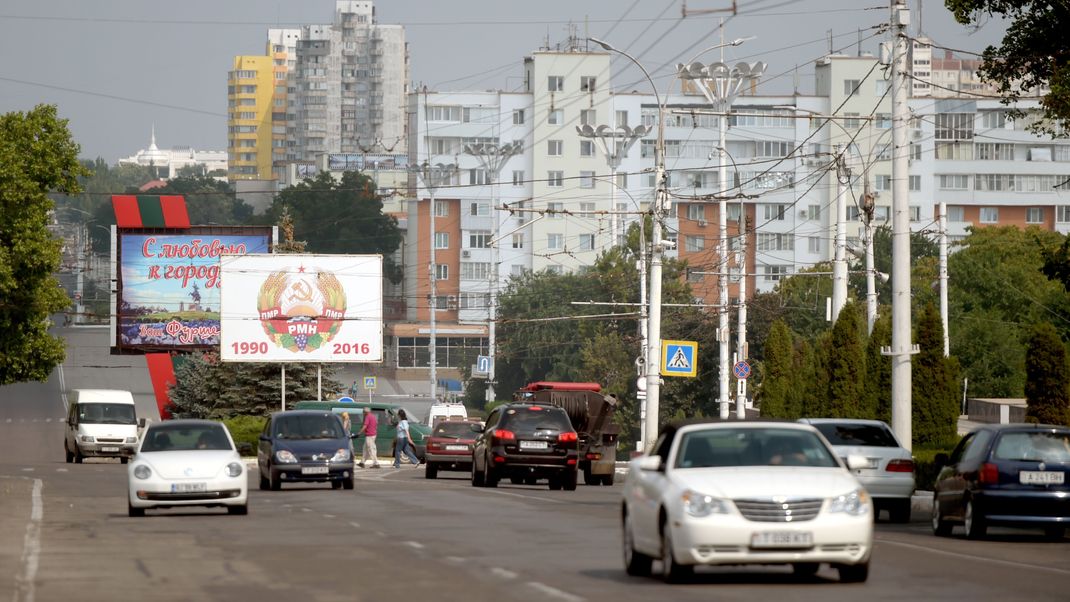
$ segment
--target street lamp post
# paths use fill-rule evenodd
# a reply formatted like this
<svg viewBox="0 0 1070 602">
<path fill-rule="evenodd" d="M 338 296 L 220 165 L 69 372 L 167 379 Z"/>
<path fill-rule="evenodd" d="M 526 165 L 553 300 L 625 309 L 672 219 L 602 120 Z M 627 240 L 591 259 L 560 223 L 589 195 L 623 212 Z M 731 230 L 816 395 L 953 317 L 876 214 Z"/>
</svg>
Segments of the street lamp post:
<svg viewBox="0 0 1070 602">
<path fill-rule="evenodd" d="M 625 125 L 619 125 L 615 128 L 605 125 L 593 126 L 589 124 L 575 127 L 579 137 L 595 139 L 602 150 L 611 172 L 612 182 L 616 183 L 617 170 L 622 160 L 627 154 L 636 141 L 649 133 L 649 128 L 643 125 L 638 125 L 634 128 Z M 616 211 L 616 200 L 615 187 L 611 187 L 611 227 L 611 245 L 618 245 L 618 221 Z"/>
<path fill-rule="evenodd" d="M 734 100 L 743 90 L 745 84 L 754 82 L 765 72 L 766 64 L 760 61 L 753 63 L 741 62 L 732 67 L 722 61 L 707 65 L 697 62 L 677 65 L 679 78 L 700 81 L 699 89 L 719 114 L 719 176 L 720 192 L 718 201 L 719 213 L 719 256 L 723 265 L 719 272 L 719 319 L 717 336 L 719 344 L 719 413 L 722 420 L 729 418 L 729 351 L 728 276 L 727 195 L 728 190 L 726 153 L 725 148 L 726 142 L 727 114 Z"/>
<path fill-rule="evenodd" d="M 500 276 L 499 271 L 500 257 L 498 235 L 500 230 L 499 213 L 496 207 L 492 206 L 492 219 L 493 229 L 491 237 L 492 261 L 491 269 L 492 275 L 488 313 L 488 354 L 490 358 L 489 372 L 487 378 L 486 402 L 495 402 L 496 340 L 496 310 Z M 486 143 L 464 145 L 464 152 L 475 157 L 492 181 L 493 191 L 498 192 L 500 173 L 509 159 L 523 152 L 523 146 L 520 140 L 501 145 Z M 492 205 L 498 200 L 498 194 L 493 194 Z"/>
</svg>

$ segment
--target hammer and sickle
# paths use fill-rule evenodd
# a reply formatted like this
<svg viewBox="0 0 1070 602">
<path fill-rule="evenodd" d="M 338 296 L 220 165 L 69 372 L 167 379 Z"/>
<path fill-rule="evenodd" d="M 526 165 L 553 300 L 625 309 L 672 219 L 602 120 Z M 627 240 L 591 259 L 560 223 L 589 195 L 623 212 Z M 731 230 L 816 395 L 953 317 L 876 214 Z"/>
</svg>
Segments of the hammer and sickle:
<svg viewBox="0 0 1070 602">
<path fill-rule="evenodd" d="M 312 291 L 310 286 L 304 282 L 296 282 L 291 287 L 293 292 L 288 296 L 288 301 L 292 301 L 296 300 L 301 301 L 312 301 Z"/>
</svg>

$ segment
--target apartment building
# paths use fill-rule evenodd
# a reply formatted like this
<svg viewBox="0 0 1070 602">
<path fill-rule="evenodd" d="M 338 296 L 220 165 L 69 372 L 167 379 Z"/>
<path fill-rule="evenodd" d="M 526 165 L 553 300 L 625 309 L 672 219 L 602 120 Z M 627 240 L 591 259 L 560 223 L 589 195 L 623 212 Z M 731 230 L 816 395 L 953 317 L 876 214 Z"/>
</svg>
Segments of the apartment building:
<svg viewBox="0 0 1070 602">
<path fill-rule="evenodd" d="M 233 67 L 228 74 L 227 102 L 228 106 L 228 177 L 231 181 L 242 180 L 269 180 L 272 172 L 272 102 L 275 84 L 274 68 L 271 56 L 239 56 L 234 58 Z"/>
</svg>

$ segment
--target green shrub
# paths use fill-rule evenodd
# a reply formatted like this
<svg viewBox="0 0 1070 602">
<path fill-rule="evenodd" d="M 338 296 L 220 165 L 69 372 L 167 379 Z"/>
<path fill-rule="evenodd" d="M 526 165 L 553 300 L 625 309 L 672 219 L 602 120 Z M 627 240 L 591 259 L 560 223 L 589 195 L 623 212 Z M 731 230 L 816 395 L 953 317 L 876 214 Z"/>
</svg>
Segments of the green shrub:
<svg viewBox="0 0 1070 602">
<path fill-rule="evenodd" d="M 940 468 L 935 461 L 935 456 L 939 453 L 950 454 L 952 450 L 953 446 L 945 449 L 930 449 L 926 448 L 920 449 L 916 448 L 912 450 L 915 464 L 915 484 L 916 490 L 923 491 L 932 491 L 934 486 L 935 480 L 938 475 Z"/>
<path fill-rule="evenodd" d="M 234 440 L 236 445 L 240 447 L 242 443 L 248 443 L 253 447 L 253 456 L 258 446 L 259 436 L 263 430 L 267 421 L 267 417 L 244 415 L 223 419 Z"/>
</svg>

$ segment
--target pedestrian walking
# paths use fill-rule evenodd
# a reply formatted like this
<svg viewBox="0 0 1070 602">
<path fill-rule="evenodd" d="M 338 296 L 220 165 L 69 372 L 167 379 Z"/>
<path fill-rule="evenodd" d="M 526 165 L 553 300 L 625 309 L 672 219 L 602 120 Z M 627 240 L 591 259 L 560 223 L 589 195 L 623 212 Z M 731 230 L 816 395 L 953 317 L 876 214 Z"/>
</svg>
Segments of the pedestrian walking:
<svg viewBox="0 0 1070 602">
<path fill-rule="evenodd" d="M 409 423 L 404 409 L 399 409 L 398 413 L 399 421 L 396 427 L 395 454 L 394 468 L 400 468 L 401 464 L 401 457 L 403 453 L 408 457 L 414 466 L 419 466 L 420 462 L 414 451 L 409 431 Z"/>
<path fill-rule="evenodd" d="M 362 458 L 358 465 L 359 467 L 364 468 L 366 463 L 371 462 L 370 468 L 379 468 L 380 466 L 378 459 L 376 446 L 377 426 L 377 420 L 370 407 L 365 407 L 363 411 L 364 412 L 362 425 L 358 434 L 365 436 L 362 452 Z"/>
</svg>

